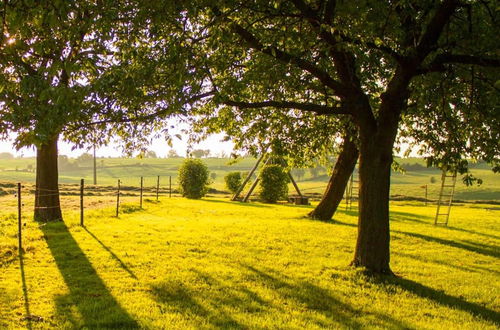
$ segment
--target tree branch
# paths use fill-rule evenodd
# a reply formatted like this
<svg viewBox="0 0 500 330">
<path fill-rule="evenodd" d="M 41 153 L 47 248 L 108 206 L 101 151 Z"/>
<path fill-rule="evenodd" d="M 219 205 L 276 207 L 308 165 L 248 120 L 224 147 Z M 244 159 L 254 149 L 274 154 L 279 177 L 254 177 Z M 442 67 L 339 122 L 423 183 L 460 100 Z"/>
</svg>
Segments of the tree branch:
<svg viewBox="0 0 500 330">
<path fill-rule="evenodd" d="M 321 21 L 319 16 L 302 0 L 292 0 L 292 2 L 295 6 L 309 22 L 317 32 L 320 37 L 326 42 L 333 47 L 337 45 L 339 40 L 356 45 L 364 45 L 369 47 L 369 48 L 378 50 L 392 57 L 397 61 L 400 61 L 401 55 L 391 48 L 383 45 L 378 45 L 374 42 L 363 42 L 350 37 L 342 33 L 337 29 L 332 33 L 321 26 Z M 328 16 L 325 16 L 325 24 L 332 25 L 332 17 Z M 329 1 L 331 2 L 329 10 L 334 10 L 335 6 L 335 1 Z"/>
<path fill-rule="evenodd" d="M 262 108 L 271 107 L 281 109 L 293 109 L 311 112 L 321 115 L 350 114 L 352 113 L 347 108 L 343 106 L 333 107 L 311 103 L 290 102 L 286 101 L 274 101 L 252 102 L 244 102 L 228 100 L 223 102 L 223 104 L 237 107 L 241 109 L 256 108 Z"/>
<path fill-rule="evenodd" d="M 146 122 L 149 120 L 155 119 L 160 116 L 171 115 L 175 113 L 170 107 L 167 107 L 146 115 L 133 117 L 124 117 L 120 119 L 110 119 L 98 121 L 82 123 L 74 126 L 69 127 L 64 131 L 73 131 L 87 127 L 104 124 L 109 124 L 113 123 L 116 124 L 123 123 Z M 192 103 L 214 95 L 216 93 L 213 91 L 209 91 L 209 92 L 198 94 L 191 97 L 183 101 L 183 104 L 190 104 Z"/>
<path fill-rule="evenodd" d="M 323 16 L 324 20 L 327 24 L 331 24 L 335 15 L 336 4 L 336 0 L 328 0 L 326 3 L 324 10 L 324 14 Z"/>
<path fill-rule="evenodd" d="M 447 63 L 456 64 L 468 64 L 486 67 L 500 67 L 500 59 L 498 58 L 483 57 L 471 55 L 457 54 L 441 54 L 436 57 L 432 63 L 437 64 L 443 64 Z"/>
<path fill-rule="evenodd" d="M 416 48 L 416 52 L 417 60 L 421 62 L 432 50 L 437 43 L 445 26 L 449 22 L 450 18 L 460 4 L 459 0 L 444 0 L 437 9 L 434 15 L 430 21 Z"/>
<path fill-rule="evenodd" d="M 416 74 L 424 74 L 432 72 L 442 72 L 446 71 L 445 64 L 464 64 L 480 66 L 485 67 L 500 67 L 500 59 L 497 58 L 483 57 L 471 55 L 457 54 L 447 54 L 443 54 L 437 55 L 435 59 L 426 66 L 418 69 Z"/>
<path fill-rule="evenodd" d="M 291 63 L 308 72 L 334 91 L 339 96 L 343 96 L 347 95 L 347 91 L 344 85 L 332 78 L 329 74 L 313 63 L 296 56 L 283 51 L 273 46 L 265 46 L 250 32 L 239 24 L 230 20 L 233 31 L 243 39 L 251 48 L 270 56 L 284 63 Z"/>
</svg>

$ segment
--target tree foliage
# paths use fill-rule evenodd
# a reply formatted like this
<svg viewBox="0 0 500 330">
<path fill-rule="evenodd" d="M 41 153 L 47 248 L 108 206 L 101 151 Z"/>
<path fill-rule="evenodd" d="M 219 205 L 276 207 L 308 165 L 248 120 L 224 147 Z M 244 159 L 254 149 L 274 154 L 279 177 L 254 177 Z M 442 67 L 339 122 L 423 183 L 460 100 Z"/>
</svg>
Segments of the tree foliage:
<svg viewBox="0 0 500 330">
<path fill-rule="evenodd" d="M 76 147 L 86 147 L 105 144 L 112 139 L 121 139 L 124 150 L 128 152 L 139 149 L 144 151 L 152 133 L 162 130 L 168 136 L 168 127 L 163 119 L 173 113 L 181 112 L 190 99 L 188 89 L 184 83 L 190 75 L 189 70 L 176 48 L 181 42 L 178 34 L 166 32 L 176 28 L 176 19 L 180 13 L 172 4 L 150 5 L 146 2 L 112 1 L 5 1 L 0 11 L 3 22 L 0 43 L 0 138 L 7 138 L 12 131 L 16 133 L 15 147 L 32 146 L 37 147 L 37 191 L 44 189 L 53 192 L 52 197 L 45 195 L 35 199 L 35 209 L 40 220 L 61 219 L 58 194 L 57 142 L 60 137 L 74 143 Z M 157 34 L 150 25 L 152 13 L 161 14 L 163 22 L 162 40 L 152 38 Z M 150 61 L 152 54 L 171 64 L 169 68 L 176 73 L 164 72 Z"/>
<path fill-rule="evenodd" d="M 205 119 L 201 132 L 215 127 L 237 137 L 249 145 L 263 149 L 278 141 L 284 149 L 296 141 L 307 143 L 315 141 L 315 137 L 334 136 L 340 132 L 339 127 L 354 126 L 357 130 L 360 155 L 360 199 L 359 234 L 354 263 L 378 272 L 389 272 L 389 220 L 388 201 L 393 148 L 397 139 L 413 138 L 427 147 L 430 162 L 465 169 L 462 156 L 481 156 L 493 162 L 498 161 L 498 138 L 494 126 L 498 127 L 496 111 L 471 108 L 471 116 L 459 116 L 465 109 L 458 104 L 466 102 L 468 95 L 473 95 L 473 103 L 480 105 L 479 97 L 490 106 L 498 103 L 498 90 L 495 86 L 498 68 L 500 61 L 492 50 L 496 48 L 496 12 L 488 2 L 462 2 L 458 0 L 426 1 L 369 2 L 311 1 L 296 0 L 284 1 L 200 2 L 192 20 L 197 28 L 190 31 L 200 42 L 193 44 L 194 54 L 204 54 L 196 59 L 200 72 L 205 72 L 205 85 L 212 89 L 212 102 L 198 108 Z M 475 80 L 484 80 L 481 92 L 465 93 L 473 77 L 468 78 L 473 65 Z M 443 77 L 454 86 L 443 89 L 452 93 L 436 93 L 433 88 Z M 445 105 L 437 116 L 437 95 L 444 95 Z M 464 133 L 476 128 L 482 131 L 477 140 Z M 417 121 L 435 129 L 429 130 L 414 128 Z M 462 124 L 459 130 L 452 129 L 454 121 Z M 435 100 L 426 103 L 425 93 Z M 448 114 L 456 112 L 458 121 Z"/>
<path fill-rule="evenodd" d="M 196 158 L 205 158 L 209 157 L 210 153 L 210 150 L 208 149 L 195 149 L 190 152 L 191 155 Z"/>
<path fill-rule="evenodd" d="M 292 155 L 297 159 L 310 158 L 333 146 L 341 138 L 355 141 L 359 149 L 360 203 L 358 240 L 353 264 L 366 267 L 373 271 L 389 273 L 389 208 L 390 174 L 394 148 L 398 141 L 418 145 L 431 164 L 451 168 L 467 174 L 468 163 L 462 158 L 483 159 L 494 164 L 499 163 L 498 70 L 497 36 L 498 12 L 488 1 L 337 1 L 333 0 L 247 1 L 222 1 L 196 0 L 188 2 L 113 2 L 95 3 L 91 1 L 62 2 L 40 1 L 29 7 L 25 2 L 7 2 L 4 11 L 4 30 L 1 51 L 0 132 L 19 131 L 18 145 L 40 144 L 60 133 L 75 141 L 84 141 L 91 131 L 119 134 L 127 140 L 126 147 L 137 148 L 146 140 L 149 132 L 164 128 L 163 117 L 173 112 L 199 119 L 198 136 L 221 130 L 236 138 L 236 146 L 257 153 L 271 148 L 275 153 Z M 97 143 L 102 143 L 109 134 L 96 134 Z"/>
<path fill-rule="evenodd" d="M 235 172 L 229 172 L 229 173 L 225 175 L 224 179 L 226 187 L 233 194 L 237 192 L 237 191 L 240 187 L 242 183 L 242 181 L 241 172 L 237 171 L 233 171 Z"/>
<path fill-rule="evenodd" d="M 279 165 L 271 164 L 263 167 L 259 175 L 260 181 L 259 183 L 260 187 L 259 195 L 262 200 L 266 203 L 276 203 L 277 201 L 286 199 L 288 196 L 288 188 L 289 178 L 283 167 Z"/>
<path fill-rule="evenodd" d="M 179 185 L 181 192 L 183 196 L 192 199 L 199 199 L 203 197 L 208 190 L 209 178 L 209 173 L 208 168 L 201 160 L 197 159 L 186 159 L 183 163 L 179 169 Z"/>
</svg>

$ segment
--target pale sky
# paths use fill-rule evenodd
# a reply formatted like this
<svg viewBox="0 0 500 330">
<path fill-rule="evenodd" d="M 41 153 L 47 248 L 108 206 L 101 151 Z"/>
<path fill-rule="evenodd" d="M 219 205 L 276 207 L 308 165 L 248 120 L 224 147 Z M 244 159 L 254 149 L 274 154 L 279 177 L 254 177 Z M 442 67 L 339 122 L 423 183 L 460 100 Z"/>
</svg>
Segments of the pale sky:
<svg viewBox="0 0 500 330">
<path fill-rule="evenodd" d="M 223 152 L 229 155 L 233 148 L 233 144 L 230 142 L 221 142 L 223 135 L 221 134 L 210 136 L 208 139 L 199 144 L 193 146 L 193 149 L 210 149 L 212 155 L 218 155 Z M 12 144 L 12 141 L 0 141 L 0 152 L 9 152 L 16 156 L 33 157 L 37 154 L 34 148 L 24 148 L 18 151 L 15 150 Z M 165 157 L 168 152 L 171 148 L 167 144 L 164 139 L 155 139 L 148 149 L 153 151 L 160 157 Z M 64 142 L 59 141 L 59 154 L 69 156 L 73 158 L 77 157 L 87 151 L 84 149 L 71 150 L 74 145 Z M 98 148 L 96 152 L 98 157 L 118 157 L 122 156 L 121 151 L 117 145 L 108 145 L 110 146 Z M 182 135 L 182 140 L 178 140 L 175 136 L 172 140 L 173 144 L 173 149 L 181 156 L 185 156 L 187 148 L 187 137 Z"/>
<path fill-rule="evenodd" d="M 223 152 L 229 156 L 233 150 L 234 145 L 231 141 L 223 142 L 224 134 L 214 134 L 202 142 L 193 146 L 192 149 L 209 149 L 211 152 L 211 156 L 219 156 Z M 17 157 L 21 156 L 26 157 L 34 157 L 36 154 L 34 147 L 28 148 L 24 148 L 18 151 L 14 148 L 11 141 L 0 141 L 0 152 L 8 152 Z M 124 156 L 121 150 L 117 144 L 113 144 L 97 149 L 96 153 L 98 157 L 120 157 Z M 171 148 L 167 144 L 163 138 L 153 140 L 148 150 L 154 151 L 158 157 L 165 157 Z M 84 149 L 80 149 L 72 150 L 73 145 L 65 142 L 59 141 L 59 154 L 75 158 L 88 151 Z M 181 134 L 183 139 L 180 140 L 175 137 L 172 138 L 173 148 L 179 156 L 185 157 L 187 148 L 187 136 Z M 409 157 L 421 157 L 414 149 Z M 403 158 L 403 150 L 395 155 Z"/>
</svg>

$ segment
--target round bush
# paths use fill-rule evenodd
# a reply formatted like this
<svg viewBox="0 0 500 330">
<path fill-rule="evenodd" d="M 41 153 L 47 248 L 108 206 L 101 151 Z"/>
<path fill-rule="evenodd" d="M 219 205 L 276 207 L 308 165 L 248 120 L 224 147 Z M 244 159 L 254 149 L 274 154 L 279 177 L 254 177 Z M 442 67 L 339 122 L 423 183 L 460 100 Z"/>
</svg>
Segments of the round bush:
<svg viewBox="0 0 500 330">
<path fill-rule="evenodd" d="M 224 178 L 227 189 L 232 193 L 235 194 L 241 185 L 241 173 L 239 172 L 229 172 Z"/>
<path fill-rule="evenodd" d="M 279 200 L 286 199 L 288 194 L 288 185 L 289 179 L 287 174 L 280 165 L 266 165 L 262 170 L 260 176 L 260 197 L 264 202 L 269 203 L 275 203 Z"/>
<path fill-rule="evenodd" d="M 199 199 L 205 195 L 208 189 L 209 177 L 209 172 L 207 167 L 201 160 L 197 159 L 186 159 L 183 163 L 179 169 L 179 180 L 180 190 L 183 196 L 188 198 L 195 199 Z"/>
</svg>

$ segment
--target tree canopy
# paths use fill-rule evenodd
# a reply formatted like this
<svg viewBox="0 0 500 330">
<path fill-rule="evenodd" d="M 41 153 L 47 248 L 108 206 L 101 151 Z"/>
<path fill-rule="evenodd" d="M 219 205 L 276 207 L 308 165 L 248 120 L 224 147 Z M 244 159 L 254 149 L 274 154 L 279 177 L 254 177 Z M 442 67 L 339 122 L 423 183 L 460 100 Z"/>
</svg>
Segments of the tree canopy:
<svg viewBox="0 0 500 330">
<path fill-rule="evenodd" d="M 163 118 L 178 111 L 189 101 L 184 98 L 184 79 L 189 69 L 179 60 L 181 55 L 174 49 L 179 43 L 177 34 L 163 33 L 172 37 L 156 43 L 152 40 L 153 30 L 148 26 L 150 9 L 147 3 L 131 3 L 127 1 L 5 1 L 2 10 L 3 27 L 0 49 L 0 133 L 5 138 L 12 132 L 16 133 L 16 147 L 37 146 L 37 197 L 35 203 L 35 217 L 46 220 L 61 217 L 58 194 L 57 177 L 57 142 L 60 136 L 79 147 L 102 144 L 117 136 L 122 138 L 126 150 L 145 148 L 151 133 L 166 128 Z M 160 71 L 147 59 L 153 53 L 165 61 L 178 64 L 170 68 L 175 74 Z M 175 22 L 175 18 L 179 13 L 166 6 L 161 11 L 164 21 Z M 154 52 L 166 48 L 168 52 Z M 169 28 L 176 28 L 174 23 Z"/>
<path fill-rule="evenodd" d="M 430 163 L 453 167 L 464 173 L 468 169 L 462 157 L 480 158 L 495 164 L 499 163 L 498 66 L 498 12 L 488 1 L 341 1 L 329 0 L 217 1 L 198 0 L 182 3 L 158 2 L 38 2 L 31 7 L 21 1 L 4 7 L 4 28 L 1 58 L 1 132 L 18 131 L 18 145 L 42 144 L 61 133 L 73 140 L 84 141 L 83 134 L 98 130 L 97 143 L 111 134 L 121 134 L 130 149 L 140 146 L 150 131 L 165 129 L 163 118 L 173 112 L 196 119 L 200 133 L 222 130 L 236 139 L 237 146 L 253 150 L 266 149 L 271 143 L 277 150 L 302 158 L 329 148 L 342 137 L 344 142 L 342 152 L 349 148 L 349 160 L 337 168 L 349 169 L 359 151 L 360 199 L 358 237 L 353 264 L 377 272 L 390 273 L 388 196 L 394 148 L 398 140 L 421 146 Z"/>
<path fill-rule="evenodd" d="M 279 134 L 270 129 L 273 117 L 284 118 L 276 109 L 284 109 L 295 124 L 301 121 L 304 112 L 327 116 L 343 116 L 358 129 L 360 154 L 360 205 L 359 234 L 354 263 L 378 272 L 389 272 L 389 214 L 388 210 L 389 180 L 393 149 L 397 136 L 412 139 L 426 148 L 431 161 L 464 168 L 463 156 L 480 157 L 492 162 L 498 161 L 498 130 L 492 129 L 498 122 L 495 107 L 498 103 L 498 91 L 494 77 L 498 75 L 499 58 L 496 52 L 496 12 L 488 2 L 463 2 L 456 0 L 433 1 L 355 2 L 289 0 L 291 1 L 209 2 L 200 1 L 197 11 L 186 10 L 186 15 L 194 14 L 190 21 L 197 23 L 195 29 L 188 29 L 192 39 L 201 41 L 192 46 L 195 62 L 213 96 L 201 114 L 208 118 L 204 125 L 213 125 L 232 133 L 245 128 L 238 136 L 245 136 L 255 128 L 253 136 L 263 141 L 271 134 Z M 463 134 L 477 129 L 481 131 L 477 139 Z M 337 132 L 319 128 L 313 131 L 319 135 Z M 439 93 L 433 92 L 442 79 L 446 85 Z M 462 107 L 474 103 L 475 107 Z"/>
</svg>

